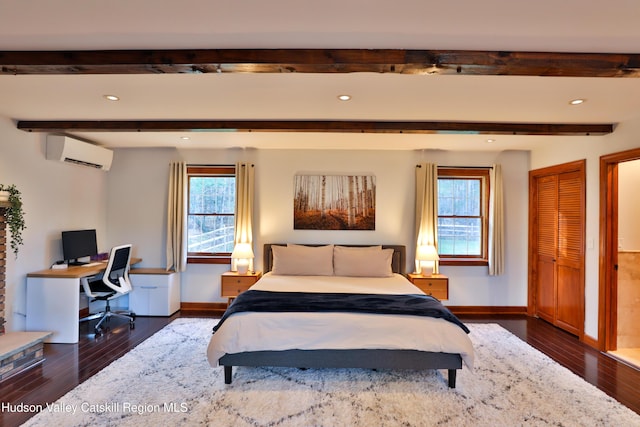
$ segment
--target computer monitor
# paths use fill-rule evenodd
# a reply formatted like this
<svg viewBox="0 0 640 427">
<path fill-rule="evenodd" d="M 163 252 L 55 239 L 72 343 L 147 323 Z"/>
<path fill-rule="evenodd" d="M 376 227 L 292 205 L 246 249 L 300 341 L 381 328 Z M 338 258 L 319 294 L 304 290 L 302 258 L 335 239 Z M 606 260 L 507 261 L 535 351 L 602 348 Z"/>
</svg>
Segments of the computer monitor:
<svg viewBox="0 0 640 427">
<path fill-rule="evenodd" d="M 86 263 L 78 260 L 81 258 L 93 256 L 98 254 L 97 246 L 96 231 L 95 229 L 90 229 L 88 230 L 81 230 L 63 231 L 62 236 L 63 258 L 70 265 L 81 265 Z"/>
</svg>

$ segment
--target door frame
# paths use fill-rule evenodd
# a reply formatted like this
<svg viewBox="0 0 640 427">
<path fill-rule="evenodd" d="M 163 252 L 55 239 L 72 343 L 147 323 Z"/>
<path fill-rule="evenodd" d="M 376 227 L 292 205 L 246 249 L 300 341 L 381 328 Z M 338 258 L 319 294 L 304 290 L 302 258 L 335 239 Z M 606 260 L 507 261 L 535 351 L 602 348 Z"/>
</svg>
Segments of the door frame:
<svg viewBox="0 0 640 427">
<path fill-rule="evenodd" d="M 537 192 L 536 185 L 537 179 L 545 176 L 573 172 L 581 172 L 584 187 L 586 191 L 586 159 L 579 160 L 529 171 L 529 212 L 528 235 L 529 242 L 528 249 L 528 295 L 527 314 L 530 316 L 535 316 L 536 309 L 536 294 L 537 274 L 536 257 L 538 245 L 537 238 L 537 213 L 536 206 Z M 584 341 L 584 317 L 585 303 L 584 299 L 585 291 L 584 268 L 585 264 L 584 251 L 583 253 L 581 281 L 583 301 L 581 301 L 582 321 L 578 335 L 580 340 Z M 585 242 L 585 229 L 583 226 L 583 242 Z M 583 202 L 583 209 L 586 209 L 586 199 Z M 587 197 L 584 193 L 582 197 Z"/>
<path fill-rule="evenodd" d="M 598 325 L 598 348 L 602 351 L 617 350 L 617 303 L 618 285 L 616 268 L 618 261 L 617 250 L 618 228 L 618 163 L 640 159 L 640 148 L 601 156 L 600 161 L 600 236 L 599 240 L 600 246 L 599 266 Z"/>
</svg>

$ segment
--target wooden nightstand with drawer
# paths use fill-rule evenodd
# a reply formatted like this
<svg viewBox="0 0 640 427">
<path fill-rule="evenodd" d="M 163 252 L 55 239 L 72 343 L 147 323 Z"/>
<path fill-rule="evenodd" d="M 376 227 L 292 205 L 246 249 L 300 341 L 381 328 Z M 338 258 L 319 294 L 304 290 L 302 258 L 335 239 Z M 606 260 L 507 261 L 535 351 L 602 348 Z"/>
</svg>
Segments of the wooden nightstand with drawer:
<svg viewBox="0 0 640 427">
<path fill-rule="evenodd" d="M 221 275 L 221 296 L 229 299 L 229 303 L 241 293 L 247 290 L 261 278 L 262 274 L 261 272 L 248 273 L 242 274 L 230 271 L 231 272 L 226 272 Z"/>
<path fill-rule="evenodd" d="M 408 277 L 409 281 L 422 290 L 426 294 L 434 297 L 440 300 L 448 300 L 448 277 L 440 274 L 427 276 L 423 276 L 419 274 L 408 273 Z"/>
</svg>

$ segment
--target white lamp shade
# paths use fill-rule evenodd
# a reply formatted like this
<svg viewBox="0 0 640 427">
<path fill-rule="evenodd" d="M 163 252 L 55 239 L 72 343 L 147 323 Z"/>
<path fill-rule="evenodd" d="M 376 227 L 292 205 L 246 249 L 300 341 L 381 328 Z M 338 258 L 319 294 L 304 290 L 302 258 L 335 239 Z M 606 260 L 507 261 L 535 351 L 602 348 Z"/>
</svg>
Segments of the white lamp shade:
<svg viewBox="0 0 640 427">
<path fill-rule="evenodd" d="M 416 259 L 423 261 L 433 261 L 440 260 L 435 246 L 431 245 L 420 245 L 417 250 Z"/>
<path fill-rule="evenodd" d="M 254 254 L 250 243 L 239 243 L 235 245 L 235 246 L 231 255 L 232 258 L 237 259 L 254 259 Z"/>
<path fill-rule="evenodd" d="M 432 245 L 422 245 L 417 248 L 416 259 L 418 260 L 419 268 L 418 274 L 419 273 L 424 276 L 429 276 L 437 272 L 437 262 L 439 258 L 436 248 Z"/>
<path fill-rule="evenodd" d="M 252 250 L 251 244 L 247 243 L 239 243 L 236 244 L 232 253 L 231 257 L 236 260 L 236 269 L 239 274 L 245 274 L 248 272 L 249 264 L 249 260 L 254 258 L 254 254 Z"/>
</svg>

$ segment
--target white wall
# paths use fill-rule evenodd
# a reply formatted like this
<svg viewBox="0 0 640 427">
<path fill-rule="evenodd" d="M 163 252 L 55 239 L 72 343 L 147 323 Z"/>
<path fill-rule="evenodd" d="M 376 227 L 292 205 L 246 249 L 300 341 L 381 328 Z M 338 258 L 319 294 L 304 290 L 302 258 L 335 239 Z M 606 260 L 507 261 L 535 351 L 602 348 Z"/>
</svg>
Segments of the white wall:
<svg viewBox="0 0 640 427">
<path fill-rule="evenodd" d="M 95 169 L 53 161 L 45 159 L 45 134 L 23 132 L 17 129 L 10 120 L 0 118 L 0 181 L 4 184 L 15 184 L 22 194 L 25 213 L 26 230 L 23 235 L 24 243 L 16 260 L 11 251 L 7 258 L 6 285 L 6 331 L 24 330 L 26 307 L 26 273 L 47 268 L 54 262 L 62 258 L 61 231 L 69 229 L 97 228 L 99 247 L 106 248 L 106 173 Z"/>
<path fill-rule="evenodd" d="M 168 166 L 171 160 L 180 160 L 175 149 L 159 149 L 125 149 L 115 150 L 112 167 L 108 174 L 107 207 L 108 228 L 109 232 L 107 238 L 108 247 L 129 243 L 133 244 L 132 256 L 144 258 L 141 266 L 150 267 L 165 267 L 166 225 Z"/>
<path fill-rule="evenodd" d="M 271 241 L 370 243 L 381 242 L 406 244 L 412 257 L 414 166 L 419 161 L 434 161 L 443 165 L 486 165 L 499 161 L 504 167 L 507 219 L 507 273 L 502 277 L 488 277 L 484 267 L 442 267 L 442 272 L 451 277 L 451 305 L 526 305 L 527 190 L 528 170 L 583 159 L 587 159 L 587 197 L 586 310 L 585 333 L 597 339 L 598 320 L 599 156 L 640 147 L 640 118 L 617 128 L 613 134 L 602 137 L 567 137 L 550 141 L 542 137 L 530 154 L 519 152 L 487 153 L 483 152 L 431 151 L 422 153 L 413 151 L 231 150 L 117 149 L 112 170 L 108 172 L 45 160 L 45 135 L 17 130 L 13 121 L 0 117 L 0 182 L 17 185 L 23 194 L 27 227 L 18 260 L 10 254 L 7 260 L 6 285 L 7 330 L 24 330 L 26 273 L 47 267 L 61 256 L 60 232 L 65 229 L 96 228 L 101 251 L 127 239 L 135 245 L 134 254 L 143 258 L 143 266 L 156 267 L 164 265 L 166 185 L 169 161 L 183 159 L 191 163 L 212 164 L 232 164 L 239 159 L 256 162 L 256 232 L 257 266 L 261 266 L 261 244 Z M 293 175 L 298 172 L 374 173 L 378 187 L 377 227 L 375 231 L 293 231 L 292 226 L 292 201 Z M 226 266 L 190 265 L 183 277 L 183 301 L 219 301 L 219 274 L 226 270 Z"/>
<path fill-rule="evenodd" d="M 563 138 L 560 142 L 556 141 L 552 143 L 541 138 L 540 144 L 531 153 L 531 169 L 537 169 L 582 159 L 586 159 L 586 178 L 587 182 L 586 199 L 586 241 L 587 245 L 585 261 L 585 333 L 594 339 L 598 339 L 598 331 L 599 245 L 599 162 L 601 156 L 640 147 L 640 118 L 617 127 L 612 134 L 600 137 L 591 136 L 587 137 L 576 136 Z"/>
<path fill-rule="evenodd" d="M 451 277 L 451 305 L 526 305 L 527 221 L 527 170 L 587 158 L 587 201 L 586 334 L 597 338 L 598 280 L 599 156 L 640 146 L 640 120 L 618 128 L 614 134 L 603 137 L 567 137 L 560 143 L 549 143 L 542 138 L 530 157 L 524 152 L 487 153 L 483 152 L 427 151 L 228 150 L 116 149 L 112 171 L 106 172 L 44 160 L 44 135 L 21 132 L 8 119 L 0 122 L 0 182 L 15 184 L 23 191 L 27 224 L 25 243 L 17 260 L 10 256 L 7 262 L 7 330 L 21 330 L 24 326 L 26 273 L 46 267 L 61 257 L 60 230 L 97 227 L 100 250 L 125 241 L 134 243 L 134 254 L 143 258 L 143 266 L 154 267 L 165 266 L 165 211 L 168 162 L 181 159 L 200 164 L 234 164 L 238 159 L 256 162 L 256 266 L 261 268 L 261 244 L 273 241 L 369 243 L 385 242 L 407 244 L 411 260 L 414 229 L 413 211 L 414 165 L 421 161 L 433 161 L 443 165 L 487 165 L 499 161 L 504 167 L 507 219 L 507 272 L 503 276 L 489 277 L 483 267 L 442 267 L 442 272 Z M 300 172 L 349 173 L 371 173 L 376 176 L 378 189 L 377 225 L 375 231 L 294 231 L 292 225 L 292 206 L 293 175 Z M 211 265 L 189 265 L 183 276 L 183 301 L 192 302 L 223 301 L 219 296 L 219 275 L 228 267 Z"/>
<path fill-rule="evenodd" d="M 638 214 L 640 211 L 640 197 L 638 197 L 638 188 L 640 188 L 640 160 L 619 163 L 618 171 L 618 245 L 620 250 L 640 250 L 640 221 L 638 221 Z"/>
<path fill-rule="evenodd" d="M 145 267 L 165 266 L 165 207 L 168 165 L 171 160 L 181 159 L 194 164 L 233 164 L 239 160 L 255 162 L 256 166 L 256 204 L 254 237 L 257 269 L 262 269 L 262 245 L 269 242 L 328 243 L 378 243 L 403 244 L 408 247 L 407 270 L 413 268 L 415 165 L 422 161 L 434 161 L 443 165 L 466 166 L 489 166 L 496 161 L 502 164 L 505 178 L 505 199 L 507 215 L 507 270 L 505 276 L 489 277 L 486 267 L 442 267 L 442 272 L 451 276 L 451 298 L 448 305 L 491 305 L 524 306 L 527 302 L 527 201 L 529 155 L 525 152 L 451 152 L 311 150 L 186 150 L 118 149 L 109 178 L 109 212 L 108 229 L 114 231 L 109 235 L 134 242 Z M 377 190 L 376 231 L 331 231 L 293 230 L 293 178 L 296 173 L 375 174 Z M 182 275 L 182 302 L 203 302 L 224 301 L 220 296 L 220 274 L 229 268 L 223 265 L 189 265 Z M 116 193 L 118 201 L 133 213 L 133 218 L 114 212 Z"/>
<path fill-rule="evenodd" d="M 504 185 L 505 229 L 506 242 L 505 257 L 505 273 L 500 276 L 488 276 L 486 267 L 441 266 L 440 272 L 450 277 L 450 299 L 446 305 L 497 306 L 527 306 L 528 210 L 528 181 L 529 159 L 528 152 L 515 151 L 493 152 L 476 152 L 466 153 L 460 152 L 432 151 L 427 153 L 426 157 L 442 166 L 486 166 L 496 163 L 502 164 Z"/>
</svg>

